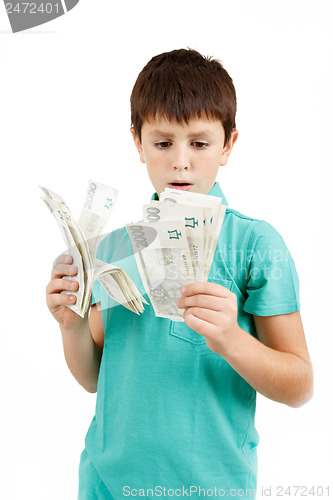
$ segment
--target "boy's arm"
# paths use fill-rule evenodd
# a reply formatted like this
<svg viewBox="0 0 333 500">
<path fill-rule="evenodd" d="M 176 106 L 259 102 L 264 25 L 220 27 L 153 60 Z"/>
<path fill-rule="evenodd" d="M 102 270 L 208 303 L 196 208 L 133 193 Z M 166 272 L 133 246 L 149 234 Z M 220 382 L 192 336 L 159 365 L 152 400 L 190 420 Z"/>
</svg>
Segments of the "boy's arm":
<svg viewBox="0 0 333 500">
<path fill-rule="evenodd" d="M 66 362 L 73 376 L 81 386 L 89 392 L 94 393 L 97 391 L 97 387 L 100 364 L 103 347 L 104 332 L 101 318 L 102 314 L 97 308 L 95 303 L 90 310 L 89 318 L 86 316 L 80 324 L 69 327 L 60 326 Z"/>
<path fill-rule="evenodd" d="M 310 400 L 313 392 L 313 376 L 311 363 L 307 349 L 300 315 L 298 312 L 273 316 L 264 317 L 254 316 L 258 339 L 240 328 L 237 322 L 237 297 L 228 289 L 218 284 L 207 282 L 188 284 L 182 291 L 183 296 L 178 301 L 178 307 L 185 308 L 184 319 L 187 325 L 206 338 L 207 346 L 214 352 L 223 356 L 230 365 L 255 389 L 266 397 L 293 407 L 298 407 Z"/>
<path fill-rule="evenodd" d="M 313 373 L 311 361 L 307 349 L 300 312 L 265 317 L 253 316 L 259 341 L 239 327 L 237 347 L 228 355 L 227 360 L 240 375 L 247 380 L 249 384 L 265 396 L 273 400 L 287 404 L 292 407 L 300 407 L 312 398 L 313 392 Z"/>
<path fill-rule="evenodd" d="M 46 289 L 46 297 L 47 305 L 51 313 L 59 324 L 62 336 L 65 358 L 68 366 L 71 372 L 78 382 L 89 392 L 96 392 L 101 356 L 103 348 L 104 334 L 102 319 L 102 312 L 98 310 L 96 305 L 91 306 L 89 318 L 87 313 L 83 319 L 65 304 L 74 304 L 76 300 L 75 295 L 61 294 L 61 290 L 73 291 L 77 291 L 78 287 L 78 282 L 67 279 L 63 279 L 64 276 L 75 276 L 77 273 L 77 268 L 71 265 L 73 260 L 71 256 L 67 255 L 61 255 L 56 261 L 51 274 L 51 279 Z"/>
</svg>

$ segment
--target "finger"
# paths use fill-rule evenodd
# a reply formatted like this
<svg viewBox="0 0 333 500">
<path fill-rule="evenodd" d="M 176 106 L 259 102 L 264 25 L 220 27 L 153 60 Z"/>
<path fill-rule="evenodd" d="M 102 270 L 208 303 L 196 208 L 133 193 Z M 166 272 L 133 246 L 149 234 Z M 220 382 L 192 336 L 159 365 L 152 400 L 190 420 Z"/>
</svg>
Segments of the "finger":
<svg viewBox="0 0 333 500">
<path fill-rule="evenodd" d="M 227 288 L 219 284 L 210 282 L 194 282 L 184 286 L 181 290 L 182 295 L 189 296 L 197 294 L 201 294 L 212 295 L 217 297 L 221 297 L 225 298 L 229 296 L 233 293 Z"/>
<path fill-rule="evenodd" d="M 61 264 L 59 263 L 54 266 L 51 273 L 51 280 L 63 277 L 64 276 L 74 276 L 78 273 L 78 269 L 76 266 L 65 264 Z"/>
<path fill-rule="evenodd" d="M 186 309 L 184 313 L 184 320 L 186 318 L 185 317 L 191 315 L 198 319 L 202 320 L 215 326 L 217 325 L 220 318 L 220 314 L 219 312 L 197 307 L 191 307 L 187 309 Z"/>
<path fill-rule="evenodd" d="M 49 283 L 46 288 L 46 293 L 49 294 L 59 293 L 59 292 L 64 290 L 69 291 L 77 291 L 79 287 L 79 283 L 78 282 L 73 280 L 59 279 L 54 279 L 49 282 Z"/>
<path fill-rule="evenodd" d="M 204 315 L 201 309 L 201 314 L 197 311 L 193 311 L 191 307 L 191 309 L 187 309 L 184 313 L 184 320 L 187 326 L 195 331 L 199 334 L 207 338 L 213 338 L 216 334 L 216 328 L 217 328 L 215 324 L 202 317 Z"/>
<path fill-rule="evenodd" d="M 187 297 L 180 297 L 177 302 L 177 307 L 181 309 L 195 306 L 217 311 L 223 310 L 223 298 L 210 295 L 201 294 L 192 295 Z"/>
<path fill-rule="evenodd" d="M 75 295 L 63 294 L 58 294 L 54 293 L 56 294 L 51 294 L 47 296 L 47 304 L 51 312 L 57 309 L 61 306 L 66 305 L 75 304 L 77 299 Z"/>
<path fill-rule="evenodd" d="M 53 264 L 53 268 L 56 264 L 72 264 L 73 260 L 73 258 L 71 255 L 67 254 L 60 254 L 55 260 Z"/>
</svg>

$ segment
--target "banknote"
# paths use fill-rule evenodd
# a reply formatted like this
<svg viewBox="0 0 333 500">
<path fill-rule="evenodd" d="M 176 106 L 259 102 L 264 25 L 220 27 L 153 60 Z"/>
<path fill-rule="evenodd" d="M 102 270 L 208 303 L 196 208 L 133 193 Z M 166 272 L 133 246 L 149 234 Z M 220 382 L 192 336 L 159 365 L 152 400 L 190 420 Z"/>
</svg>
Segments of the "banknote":
<svg viewBox="0 0 333 500">
<path fill-rule="evenodd" d="M 221 198 L 178 190 L 166 189 L 160 196 L 159 201 L 153 200 L 148 204 L 143 206 L 143 220 L 136 224 L 127 224 L 126 226 L 141 278 L 152 304 L 156 316 L 167 318 L 176 321 L 183 321 L 183 310 L 178 309 L 176 305 L 182 286 L 195 281 L 207 281 L 209 274 L 224 216 L 226 207 L 221 204 Z"/>
<path fill-rule="evenodd" d="M 97 279 L 111 298 L 128 309 L 138 314 L 142 313 L 144 310 L 142 303 L 149 304 L 140 293 L 127 273 L 123 269 L 104 262 L 98 259 L 95 259 L 95 264 L 94 281 Z"/>
<path fill-rule="evenodd" d="M 226 206 L 221 203 L 221 198 L 214 196 L 167 188 L 160 194 L 160 201 L 169 204 L 180 204 L 194 206 L 201 206 L 203 210 L 204 216 L 203 222 L 205 230 L 204 237 L 204 259 L 202 263 L 205 280 L 208 279 L 209 272 L 224 218 Z"/>
<path fill-rule="evenodd" d="M 160 196 L 160 201 L 153 200 L 148 204 L 143 206 L 143 220 L 137 223 L 126 224 L 126 228 L 143 285 L 149 297 L 156 316 L 183 322 L 183 310 L 177 308 L 176 304 L 182 286 L 197 281 L 207 281 L 226 208 L 218 197 L 170 189 L 166 189 Z M 68 250 L 73 257 L 73 264 L 77 266 L 79 271 L 76 277 L 66 277 L 80 281 L 76 305 L 68 306 L 83 317 L 89 308 L 92 288 L 94 282 L 97 278 L 108 295 L 118 303 L 138 314 L 143 312 L 146 301 L 126 272 L 120 268 L 96 259 L 97 247 L 116 200 L 118 192 L 109 186 L 90 180 L 78 222 L 61 196 L 42 186 L 44 194 L 43 199 L 56 220 Z"/>
<path fill-rule="evenodd" d="M 71 279 L 79 282 L 79 289 L 75 294 L 77 297 L 76 304 L 69 306 L 75 313 L 82 315 L 87 301 L 86 295 L 87 285 L 91 272 L 92 267 L 90 264 L 86 245 L 83 236 L 76 229 L 73 225 L 73 216 L 62 198 L 57 194 L 45 187 L 41 187 L 45 195 L 42 199 L 56 220 L 59 228 L 67 247 L 68 251 L 73 257 L 73 263 L 78 269 L 77 275 L 73 277 L 64 276 L 65 279 Z M 70 218 L 72 223 L 69 225 Z M 65 291 L 62 293 L 71 293 Z"/>
<path fill-rule="evenodd" d="M 142 296 L 131 279 L 124 270 L 105 263 L 97 262 L 96 253 L 99 240 L 112 211 L 118 192 L 113 188 L 92 180 L 89 180 L 84 204 L 81 211 L 79 222 L 76 221 L 68 206 L 60 195 L 45 187 L 40 186 L 44 194 L 42 198 L 52 214 L 55 218 L 66 245 L 68 253 L 73 256 L 73 265 L 77 266 L 78 272 L 76 277 L 64 276 L 64 278 L 77 280 L 79 285 L 76 304 L 67 306 L 82 317 L 84 317 L 90 305 L 91 294 L 94 281 L 99 279 L 106 292 L 116 301 L 138 314 L 144 311 L 143 302 L 147 303 Z M 74 293 L 64 291 L 61 293 Z"/>
<path fill-rule="evenodd" d="M 143 222 L 158 223 L 162 221 L 183 220 L 190 251 L 195 281 L 201 281 L 205 280 L 201 264 L 204 260 L 204 250 L 205 236 L 204 232 L 205 228 L 203 221 L 203 208 L 198 206 L 193 206 L 178 204 L 168 204 L 153 200 L 149 205 L 143 205 Z"/>
<path fill-rule="evenodd" d="M 89 180 L 84 202 L 78 221 L 78 225 L 81 229 L 87 241 L 91 258 L 94 259 L 96 255 L 97 247 L 99 240 L 109 219 L 117 199 L 118 193 L 116 189 L 95 181 L 90 181 Z"/>
<path fill-rule="evenodd" d="M 177 298 L 180 297 L 180 290 L 182 286 L 195 281 L 191 255 L 187 238 L 185 225 L 183 220 L 164 220 L 156 224 L 144 223 L 126 224 L 126 227 L 143 284 L 152 304 L 156 316 L 167 318 L 177 321 L 183 321 L 183 310 L 178 309 L 176 305 Z"/>
</svg>

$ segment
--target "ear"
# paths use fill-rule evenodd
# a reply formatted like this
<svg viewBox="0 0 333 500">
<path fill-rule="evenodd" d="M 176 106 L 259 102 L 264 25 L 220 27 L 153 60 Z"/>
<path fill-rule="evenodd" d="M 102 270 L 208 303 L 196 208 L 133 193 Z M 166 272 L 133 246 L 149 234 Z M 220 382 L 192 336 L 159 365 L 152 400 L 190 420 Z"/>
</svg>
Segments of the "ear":
<svg viewBox="0 0 333 500">
<path fill-rule="evenodd" d="M 145 163 L 144 153 L 143 150 L 141 142 L 135 131 L 134 127 L 131 127 L 130 129 L 135 145 L 140 157 L 140 161 L 143 163 Z"/>
<path fill-rule="evenodd" d="M 231 135 L 229 140 L 225 145 L 223 149 L 220 165 L 224 167 L 227 163 L 232 150 L 235 143 L 238 137 L 238 132 L 235 128 L 233 131 L 232 129 Z"/>
</svg>

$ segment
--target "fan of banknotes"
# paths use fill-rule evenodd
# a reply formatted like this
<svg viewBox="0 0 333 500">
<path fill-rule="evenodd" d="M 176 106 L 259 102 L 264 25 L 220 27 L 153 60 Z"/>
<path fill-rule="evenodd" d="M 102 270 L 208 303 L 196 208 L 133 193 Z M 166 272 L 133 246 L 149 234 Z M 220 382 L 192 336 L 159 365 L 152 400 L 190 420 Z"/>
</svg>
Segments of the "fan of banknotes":
<svg viewBox="0 0 333 500">
<path fill-rule="evenodd" d="M 226 208 L 221 202 L 221 198 L 192 192 L 166 188 L 160 196 L 160 201 L 153 201 L 143 207 L 143 220 L 136 224 L 125 224 L 128 233 L 143 284 L 152 304 L 156 316 L 170 319 L 176 321 L 183 321 L 183 310 L 177 308 L 176 304 L 182 286 L 197 281 L 207 281 L 221 228 Z"/>
<path fill-rule="evenodd" d="M 76 294 L 77 300 L 74 305 L 67 305 L 83 318 L 89 307 L 93 284 L 97 278 L 111 298 L 137 314 L 144 312 L 143 302 L 147 304 L 132 280 L 124 270 L 120 268 L 96 259 L 97 246 L 101 235 L 109 218 L 118 194 L 117 190 L 93 180 L 89 180 L 85 200 L 78 222 L 76 222 L 68 206 L 61 196 L 44 187 L 40 186 L 44 194 L 42 198 L 45 203 L 55 218 L 67 247 L 69 253 L 73 258 L 73 263 L 78 269 L 78 273 L 75 277 L 63 276 L 66 278 L 79 281 L 79 288 Z M 65 291 L 61 293 L 74 293 Z"/>
</svg>

